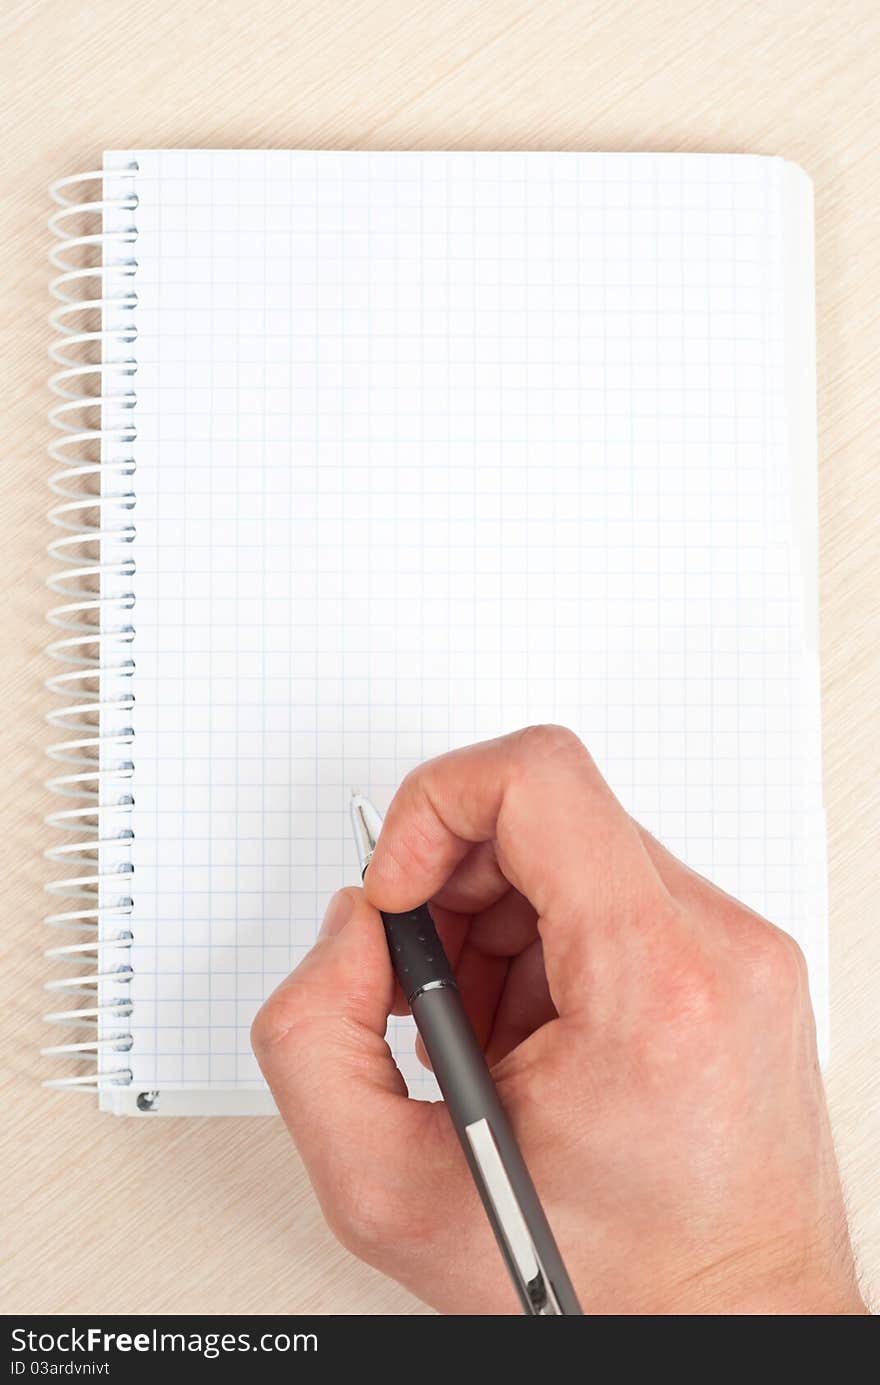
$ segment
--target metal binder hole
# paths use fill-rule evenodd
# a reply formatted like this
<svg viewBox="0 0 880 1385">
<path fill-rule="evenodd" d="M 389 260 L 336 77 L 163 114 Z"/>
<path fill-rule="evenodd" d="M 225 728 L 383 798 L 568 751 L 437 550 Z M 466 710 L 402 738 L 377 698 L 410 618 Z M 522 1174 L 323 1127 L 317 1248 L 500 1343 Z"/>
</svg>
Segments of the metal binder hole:
<svg viewBox="0 0 880 1385">
<path fill-rule="evenodd" d="M 142 1112 L 155 1112 L 158 1110 L 160 1093 L 157 1091 L 145 1091 L 139 1093 L 136 1099 L 137 1109 Z"/>
</svg>

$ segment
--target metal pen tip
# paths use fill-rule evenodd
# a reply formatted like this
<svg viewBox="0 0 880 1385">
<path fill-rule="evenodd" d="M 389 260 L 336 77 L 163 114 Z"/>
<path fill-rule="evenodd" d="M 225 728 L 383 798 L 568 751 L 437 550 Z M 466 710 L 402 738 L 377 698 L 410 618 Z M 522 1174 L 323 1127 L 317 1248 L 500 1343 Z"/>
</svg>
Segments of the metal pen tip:
<svg viewBox="0 0 880 1385">
<path fill-rule="evenodd" d="M 375 849 L 382 826 L 383 820 L 379 812 L 370 800 L 360 793 L 352 791 L 350 806 L 350 813 L 361 873 L 365 872 Z"/>
</svg>

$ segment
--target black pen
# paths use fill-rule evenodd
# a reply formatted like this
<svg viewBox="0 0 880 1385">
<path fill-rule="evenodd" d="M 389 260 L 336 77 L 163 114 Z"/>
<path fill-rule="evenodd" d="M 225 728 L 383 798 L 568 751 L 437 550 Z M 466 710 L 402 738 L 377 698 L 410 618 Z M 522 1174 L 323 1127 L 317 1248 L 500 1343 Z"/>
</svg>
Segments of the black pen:
<svg viewBox="0 0 880 1385">
<path fill-rule="evenodd" d="M 402 914 L 381 914 L 394 969 L 409 1005 L 485 1209 L 526 1315 L 582 1315 L 582 1310 L 478 1042 L 464 1009 L 453 972 L 426 904 Z M 366 797 L 352 793 L 351 813 L 362 876 L 368 868 L 383 823 L 380 814 Z"/>
</svg>

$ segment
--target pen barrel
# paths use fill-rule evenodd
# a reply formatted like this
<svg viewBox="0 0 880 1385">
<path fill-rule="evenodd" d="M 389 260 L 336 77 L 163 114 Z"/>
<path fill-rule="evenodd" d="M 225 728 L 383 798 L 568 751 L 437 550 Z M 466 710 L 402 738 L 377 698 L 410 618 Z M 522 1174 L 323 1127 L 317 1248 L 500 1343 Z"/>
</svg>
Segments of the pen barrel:
<svg viewBox="0 0 880 1385">
<path fill-rule="evenodd" d="M 564 1314 L 580 1315 L 582 1311 L 532 1180 L 473 1029 L 466 1014 L 457 987 L 453 984 L 420 991 L 411 1002 L 412 1012 L 442 1094 L 473 1175 L 486 1212 L 526 1312 L 534 1311 L 520 1283 L 467 1132 L 468 1125 L 486 1119 L 513 1189 L 561 1309 Z"/>
<path fill-rule="evenodd" d="M 427 905 L 399 914 L 381 914 L 394 970 L 413 1013 L 414 1019 L 497 1241 L 526 1314 L 536 1311 L 514 1260 L 467 1130 L 469 1126 L 486 1121 L 545 1274 L 563 1314 L 580 1315 L 582 1311 L 479 1043 L 465 1012 L 452 970 Z"/>
<path fill-rule="evenodd" d="M 506 1113 L 456 986 L 439 988 L 415 995 L 411 1004 L 412 1012 L 450 1116 L 468 1153 L 465 1127 L 483 1118 L 489 1121 L 503 1157 L 510 1151 L 501 1145 L 504 1140 L 513 1147 L 514 1159 L 522 1163 Z"/>
</svg>

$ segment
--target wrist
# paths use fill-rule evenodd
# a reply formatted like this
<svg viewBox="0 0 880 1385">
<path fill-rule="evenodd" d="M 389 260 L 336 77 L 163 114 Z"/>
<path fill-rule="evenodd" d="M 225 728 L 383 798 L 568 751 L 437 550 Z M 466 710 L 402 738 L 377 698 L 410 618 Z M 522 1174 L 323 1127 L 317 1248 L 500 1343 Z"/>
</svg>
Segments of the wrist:
<svg viewBox="0 0 880 1385">
<path fill-rule="evenodd" d="M 848 1241 L 835 1249 L 800 1244 L 793 1238 L 781 1236 L 773 1242 L 720 1254 L 715 1260 L 697 1271 L 683 1274 L 660 1311 L 677 1314 L 740 1315 L 852 1316 L 871 1315 L 859 1290 L 855 1267 Z"/>
</svg>

